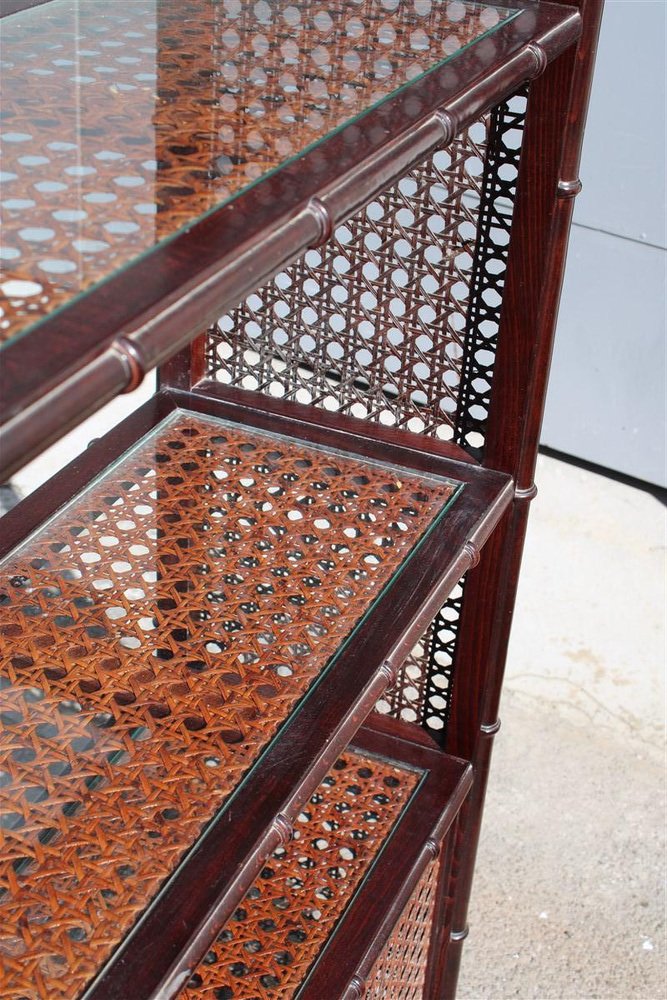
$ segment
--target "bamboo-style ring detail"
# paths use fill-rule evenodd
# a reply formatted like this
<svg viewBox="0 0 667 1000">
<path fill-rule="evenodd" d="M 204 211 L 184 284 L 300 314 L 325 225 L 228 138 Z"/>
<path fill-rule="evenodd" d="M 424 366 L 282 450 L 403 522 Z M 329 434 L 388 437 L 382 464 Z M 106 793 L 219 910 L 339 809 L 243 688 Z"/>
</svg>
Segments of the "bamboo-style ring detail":
<svg viewBox="0 0 667 1000">
<path fill-rule="evenodd" d="M 531 74 L 531 79 L 532 79 L 542 74 L 548 65 L 548 57 L 543 47 L 538 42 L 532 42 L 527 45 L 527 48 L 534 58 L 535 64 L 535 69 L 533 74 Z"/>
<path fill-rule="evenodd" d="M 443 132 L 442 143 L 449 143 L 454 137 L 457 131 L 456 122 L 453 115 L 447 109 L 438 109 L 435 113 L 435 117 L 441 126 Z"/>
<path fill-rule="evenodd" d="M 314 197 L 309 200 L 308 206 L 311 213 L 316 220 L 319 228 L 319 233 L 315 242 L 311 245 L 312 249 L 329 241 L 333 235 L 334 221 L 330 210 L 324 202 L 318 197 Z"/>
<path fill-rule="evenodd" d="M 131 392 L 141 384 L 146 373 L 146 368 L 137 346 L 134 342 L 124 337 L 120 337 L 115 340 L 113 344 L 113 348 L 120 356 L 124 364 L 128 371 L 128 383 L 122 391 L 125 393 Z"/>
<path fill-rule="evenodd" d="M 578 178 L 570 180 L 561 180 L 558 182 L 557 191 L 558 197 L 564 199 L 576 197 L 582 190 L 582 181 Z"/>
</svg>

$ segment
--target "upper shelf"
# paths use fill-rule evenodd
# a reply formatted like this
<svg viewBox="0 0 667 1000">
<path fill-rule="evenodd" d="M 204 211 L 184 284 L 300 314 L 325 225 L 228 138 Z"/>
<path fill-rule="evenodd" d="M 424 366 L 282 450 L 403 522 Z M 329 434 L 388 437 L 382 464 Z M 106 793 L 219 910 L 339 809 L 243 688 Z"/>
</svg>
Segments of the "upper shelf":
<svg viewBox="0 0 667 1000">
<path fill-rule="evenodd" d="M 71 426 L 165 360 L 303 250 L 328 238 L 335 225 L 482 111 L 533 76 L 578 36 L 580 17 L 574 8 L 546 3 L 508 6 L 445 0 L 344 0 L 333 6 L 242 0 L 145 0 L 138 4 L 109 5 L 101 0 L 54 0 L 2 19 L 2 235 L 0 407 L 4 475 Z"/>
<path fill-rule="evenodd" d="M 434 5 L 428 0 L 344 1 L 331 8 L 286 3 L 211 3 L 153 0 L 117 6 L 98 0 L 81 5 L 65 0 L 55 1 L 10 17 L 3 24 L 2 196 L 3 226 L 0 340 L 28 332 L 32 326 L 174 236 L 408 83 L 513 17 L 517 12 L 468 1 Z"/>
</svg>

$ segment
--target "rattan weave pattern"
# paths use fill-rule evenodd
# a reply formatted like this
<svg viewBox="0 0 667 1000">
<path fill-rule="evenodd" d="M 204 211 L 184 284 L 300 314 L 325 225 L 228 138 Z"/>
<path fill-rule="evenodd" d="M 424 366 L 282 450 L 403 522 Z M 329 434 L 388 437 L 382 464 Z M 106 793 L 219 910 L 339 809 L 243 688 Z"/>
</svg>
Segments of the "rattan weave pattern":
<svg viewBox="0 0 667 1000">
<path fill-rule="evenodd" d="M 479 460 L 483 458 L 493 381 L 504 289 L 526 114 L 528 87 L 523 88 L 495 108 L 489 118 L 487 146 L 477 217 L 477 235 L 470 281 L 466 322 L 465 349 L 455 439 L 463 448 Z"/>
<path fill-rule="evenodd" d="M 219 321 L 207 334 L 206 376 L 222 382 L 437 437 L 454 440 L 479 459 L 483 456 L 527 99 L 525 88 L 493 109 L 376 198 L 336 230 L 328 244 L 309 251 Z"/>
<path fill-rule="evenodd" d="M 412 723 L 424 724 L 436 740 L 442 741 L 446 733 L 454 674 L 456 646 L 465 582 L 465 577 L 454 589 L 441 609 L 399 670 L 396 681 L 377 704 L 377 711 Z"/>
<path fill-rule="evenodd" d="M 467 304 L 463 359 L 454 428 L 454 441 L 477 459 L 483 459 L 499 332 L 502 302 L 528 93 L 524 89 L 494 108 L 489 118 L 485 160 L 476 219 L 477 231 Z M 453 688 L 456 678 L 456 652 L 460 618 L 465 590 L 465 577 L 450 596 L 400 671 L 395 685 L 378 706 L 380 711 L 408 721 L 422 723 L 436 740 L 445 742 Z"/>
<path fill-rule="evenodd" d="M 486 121 L 477 123 L 416 168 L 337 229 L 330 243 L 312 250 L 219 321 L 208 337 L 207 374 L 220 381 L 443 438 L 453 438 L 463 359 L 469 288 L 477 230 L 477 212 L 485 156 Z"/>
<path fill-rule="evenodd" d="M 429 863 L 375 964 L 366 982 L 365 1000 L 422 1000 L 424 989 L 430 939 L 432 929 L 436 894 L 438 864 L 437 860 Z"/>
<path fill-rule="evenodd" d="M 420 0 L 342 0 L 330 4 L 217 0 L 163 0 L 130 4 L 70 4 L 59 0 L 3 21 L 3 236 L 0 341 L 52 310 L 222 202 L 507 18 L 511 11 L 465 0 L 443 3 Z"/>
<path fill-rule="evenodd" d="M 373 601 L 452 494 L 450 484 L 181 411 L 163 423 L 3 563 L 0 614 L 2 713 L 0 795 L 0 953 L 3 963 L 2 998 L 72 996 L 105 959 Z"/>
<path fill-rule="evenodd" d="M 286 1000 L 295 993 L 410 798 L 421 774 L 349 751 L 340 758 L 303 811 L 296 826 L 294 840 L 276 852 L 250 890 L 246 898 L 216 940 L 180 998 L 186 1000 L 262 1000 L 279 997 Z"/>
</svg>

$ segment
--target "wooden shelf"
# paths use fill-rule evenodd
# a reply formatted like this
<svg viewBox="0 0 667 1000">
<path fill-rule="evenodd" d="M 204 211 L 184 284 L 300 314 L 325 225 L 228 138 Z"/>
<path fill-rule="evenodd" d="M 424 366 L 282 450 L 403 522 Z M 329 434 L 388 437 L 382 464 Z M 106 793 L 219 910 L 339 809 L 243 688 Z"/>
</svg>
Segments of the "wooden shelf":
<svg viewBox="0 0 667 1000">
<path fill-rule="evenodd" d="M 436 69 L 520 16 L 519 9 L 461 0 L 458 9 L 439 4 L 428 11 L 400 1 L 387 11 L 381 27 L 373 5 L 337 3 L 326 13 L 277 2 L 270 8 L 234 8 L 193 0 L 160 0 L 159 5 L 102 11 L 94 5 L 75 11 L 56 2 L 4 19 L 2 80 L 5 116 L 13 128 L 3 138 L 4 186 L 9 197 L 3 232 L 9 281 L 36 284 L 39 289 L 0 290 L 5 309 L 0 322 L 0 344 L 31 331 L 34 326 L 179 234 L 296 157 L 302 157 L 330 135 L 383 102 L 425 69 Z M 31 191 L 30 203 L 14 201 L 17 192 Z M 72 73 L 72 58 L 80 60 L 80 74 Z M 55 245 L 59 256 L 43 257 Z M 42 167 L 35 185 L 35 167 Z"/>
<path fill-rule="evenodd" d="M 268 853 L 289 830 L 302 803 L 382 693 L 433 611 L 473 559 L 512 496 L 508 477 L 436 456 L 418 455 L 410 448 L 376 442 L 368 455 L 349 451 L 349 434 L 314 425 L 295 438 L 295 420 L 194 395 L 155 398 L 5 519 L 8 552 L 2 563 L 0 640 L 6 657 L 3 823 L 15 875 L 4 885 L 18 959 L 13 969 L 20 982 L 37 981 L 43 997 L 82 988 L 134 927 L 130 947 L 121 948 L 91 996 L 125 996 L 140 963 L 142 980 L 153 989 L 168 975 L 163 956 L 144 947 L 158 925 L 173 957 L 187 951 L 212 922 L 231 910 Z M 34 934 L 32 913 L 48 914 L 48 926 Z M 60 885 L 57 904 L 44 887 L 46 881 Z M 167 920 L 177 905 L 181 920 Z"/>
<path fill-rule="evenodd" d="M 209 0 L 159 1 L 154 22 L 139 11 L 106 14 L 100 30 L 97 8 L 73 14 L 50 2 L 2 20 L 16 60 L 2 68 L 12 132 L 6 144 L 8 197 L 6 280 L 0 283 L 6 316 L 0 321 L 0 340 L 5 340 L 0 368 L 1 479 L 104 402 L 137 383 L 303 250 L 326 241 L 336 226 L 413 163 L 448 141 L 494 102 L 536 76 L 578 36 L 581 18 L 570 8 L 547 3 L 511 6 L 462 2 L 453 11 L 444 3 L 421 9 L 404 0 L 385 11 L 379 36 L 374 4 L 340 4 L 299 24 L 299 59 L 284 56 L 294 43 L 293 3 L 279 7 L 286 17 L 265 18 L 247 4 L 242 18 Z M 103 31 L 110 46 L 123 46 L 127 63 L 99 67 L 91 56 Z M 44 65 L 41 38 L 65 55 Z M 36 169 L 43 171 L 27 199 L 25 187 Z M 79 44 L 82 74 L 70 73 Z"/>
<path fill-rule="evenodd" d="M 449 861 L 443 844 L 471 783 L 471 767 L 442 753 L 372 729 L 372 725 L 355 737 L 354 746 L 345 750 L 300 812 L 292 840 L 274 852 L 232 916 L 210 943 L 200 964 L 188 973 L 184 989 L 177 995 L 184 1000 L 202 1000 L 221 996 L 234 1000 L 252 997 L 311 998 L 355 996 L 363 981 L 385 976 L 385 968 L 401 962 L 400 974 L 394 969 L 394 986 L 416 990 L 424 981 L 436 885 Z"/>
</svg>

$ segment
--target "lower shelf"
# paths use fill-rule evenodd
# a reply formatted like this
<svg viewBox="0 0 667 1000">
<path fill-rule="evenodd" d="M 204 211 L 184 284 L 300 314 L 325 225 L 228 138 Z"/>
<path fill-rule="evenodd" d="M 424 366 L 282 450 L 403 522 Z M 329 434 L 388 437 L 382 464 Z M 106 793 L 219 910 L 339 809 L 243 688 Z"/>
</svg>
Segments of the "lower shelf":
<svg viewBox="0 0 667 1000">
<path fill-rule="evenodd" d="M 272 997 L 308 997 L 312 1000 L 364 996 L 396 1000 L 422 997 L 436 889 L 441 864 L 447 865 L 444 843 L 471 782 L 471 769 L 461 761 L 366 729 L 340 757 L 299 816 L 292 842 L 274 852 L 241 904 L 214 941 L 179 996 L 183 1000 L 249 1000 Z"/>
</svg>

